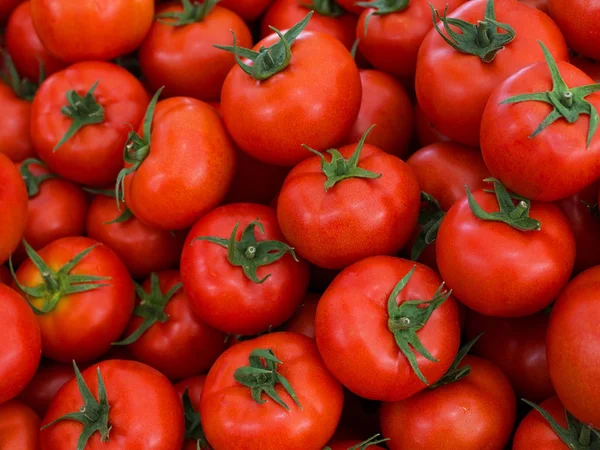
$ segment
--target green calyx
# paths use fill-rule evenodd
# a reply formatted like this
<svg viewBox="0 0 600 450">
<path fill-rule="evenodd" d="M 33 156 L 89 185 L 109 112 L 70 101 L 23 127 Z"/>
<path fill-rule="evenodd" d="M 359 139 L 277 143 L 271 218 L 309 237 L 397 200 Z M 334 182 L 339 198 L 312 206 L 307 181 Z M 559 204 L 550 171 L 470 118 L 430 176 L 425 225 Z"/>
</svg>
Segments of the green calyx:
<svg viewBox="0 0 600 450">
<path fill-rule="evenodd" d="M 69 413 L 57 419 L 42 427 L 42 430 L 62 421 L 75 421 L 83 424 L 83 430 L 79 438 L 77 445 L 76 450 L 84 450 L 88 441 L 95 432 L 100 433 L 100 442 L 104 443 L 109 442 L 109 435 L 111 428 L 109 421 L 110 406 L 108 402 L 106 389 L 99 368 L 97 369 L 98 391 L 98 400 L 96 400 L 86 384 L 74 360 L 73 363 L 77 384 L 84 403 L 78 412 Z"/>
<path fill-rule="evenodd" d="M 275 389 L 275 384 L 280 384 L 290 396 L 298 407 L 298 408 L 303 409 L 292 387 L 285 377 L 277 372 L 277 366 L 283 364 L 270 349 L 254 349 L 249 356 L 249 361 L 250 365 L 238 368 L 234 373 L 234 379 L 239 383 L 250 388 L 252 397 L 255 402 L 259 404 L 267 402 L 261 398 L 263 392 L 274 401 L 288 411 L 290 410 L 289 406 L 283 401 Z"/>
<path fill-rule="evenodd" d="M 577 122 L 580 115 L 585 114 L 590 116 L 590 121 L 587 138 L 586 148 L 589 148 L 592 140 L 598 128 L 599 120 L 598 110 L 584 98 L 595 92 L 600 91 L 600 84 L 594 84 L 572 88 L 569 88 L 563 79 L 558 69 L 557 64 L 546 46 L 541 41 L 539 43 L 544 53 L 545 59 L 550 70 L 553 83 L 553 90 L 544 92 L 518 95 L 504 100 L 499 104 L 511 104 L 529 101 L 535 101 L 547 103 L 553 107 L 552 111 L 540 124 L 532 133 L 528 138 L 533 138 L 546 128 L 557 120 L 562 118 L 571 124 Z"/>
<path fill-rule="evenodd" d="M 255 230 L 256 226 L 264 236 L 264 228 L 258 219 L 249 224 L 244 230 L 240 241 L 235 240 L 240 221 L 235 225 L 229 239 L 220 238 L 212 236 L 206 236 L 196 237 L 192 242 L 198 240 L 202 240 L 217 244 L 227 249 L 227 257 L 230 264 L 234 266 L 242 267 L 246 277 L 255 283 L 260 284 L 266 281 L 272 274 L 268 274 L 260 280 L 257 275 L 257 270 L 259 267 L 271 264 L 279 260 L 288 252 L 297 263 L 298 261 L 294 249 L 288 245 L 282 242 L 273 240 L 257 241 L 255 234 Z"/>
<path fill-rule="evenodd" d="M 461 348 L 458 353 L 453 363 L 444 376 L 433 385 L 428 388 L 430 389 L 434 389 L 444 385 L 450 384 L 461 380 L 469 374 L 471 370 L 470 366 L 458 367 L 464 358 L 469 352 L 474 345 L 481 337 L 484 333 L 481 333 Z"/>
<path fill-rule="evenodd" d="M 431 362 L 438 362 L 423 345 L 419 339 L 417 332 L 423 328 L 435 310 L 450 297 L 451 291 L 443 290 L 444 284 L 443 282 L 430 300 L 411 300 L 398 305 L 396 298 L 409 282 L 416 269 L 416 264 L 397 284 L 388 298 L 388 329 L 393 333 L 396 343 L 408 360 L 411 367 L 416 375 L 424 384 L 429 385 L 429 383 L 421 371 L 416 361 L 415 351 Z"/>
<path fill-rule="evenodd" d="M 421 207 L 418 220 L 421 227 L 419 234 L 411 250 L 411 260 L 417 261 L 426 247 L 431 244 L 436 240 L 438 231 L 442 221 L 446 214 L 441 208 L 437 200 L 431 195 L 421 191 Z"/>
<path fill-rule="evenodd" d="M 25 183 L 27 190 L 29 198 L 35 197 L 39 193 L 40 185 L 46 180 L 54 178 L 58 178 L 57 175 L 51 173 L 47 173 L 37 176 L 32 173 L 29 166 L 33 164 L 39 165 L 45 167 L 47 166 L 41 161 L 34 158 L 28 158 L 21 163 L 20 169 L 20 173 L 22 178 Z"/>
<path fill-rule="evenodd" d="M 370 446 L 379 444 L 391 440 L 388 438 L 381 438 L 379 433 L 360 443 L 350 447 L 346 450 L 365 450 Z M 323 450 L 331 450 L 331 447 L 324 447 Z"/>
<path fill-rule="evenodd" d="M 339 17 L 345 14 L 345 10 L 334 0 L 311 0 L 307 3 L 302 3 L 302 6 L 308 9 L 313 10 L 319 14 L 319 15 L 331 17 Z"/>
<path fill-rule="evenodd" d="M 446 7 L 443 18 L 440 16 L 438 11 L 430 4 L 432 11 L 433 23 L 436 30 L 447 43 L 456 50 L 460 52 L 477 56 L 485 63 L 489 63 L 494 60 L 496 54 L 516 37 L 516 32 L 509 24 L 505 24 L 497 21 L 496 17 L 494 0 L 488 0 L 486 6 L 486 11 L 483 19 L 475 25 L 460 19 L 452 18 L 447 18 L 448 7 Z M 447 35 L 442 32 L 438 24 L 438 20 L 442 21 Z M 452 28 L 453 26 L 459 29 L 460 33 L 455 32 Z M 499 29 L 505 32 L 500 34 Z"/>
<path fill-rule="evenodd" d="M 123 223 L 129 220 L 134 217 L 132 211 L 126 207 L 116 218 L 103 224 L 108 225 L 116 223 Z M 96 195 L 103 195 L 111 198 L 116 199 L 116 194 L 114 189 L 98 189 L 83 187 L 83 190 L 89 193 Z M 120 204 L 119 205 L 119 211 L 121 211 Z"/>
<path fill-rule="evenodd" d="M 170 318 L 164 311 L 168 303 L 171 299 L 182 287 L 182 283 L 178 283 L 171 288 L 166 294 L 161 291 L 158 274 L 152 272 L 151 277 L 151 284 L 150 291 L 146 292 L 139 284 L 135 283 L 135 289 L 137 294 L 141 301 L 134 311 L 134 315 L 142 318 L 143 320 L 139 327 L 129 336 L 125 339 L 121 341 L 112 343 L 112 345 L 120 346 L 129 345 L 135 342 L 149 329 L 156 323 L 166 323 Z"/>
<path fill-rule="evenodd" d="M 380 16 L 402 11 L 406 9 L 409 6 L 410 0 L 374 0 L 370 1 L 361 1 L 354 3 L 358 6 L 365 8 L 371 8 L 365 19 L 364 34 L 366 36 L 368 31 L 368 27 L 371 17 L 374 15 Z"/>
<path fill-rule="evenodd" d="M 39 309 L 29 303 L 36 314 L 43 315 L 51 312 L 63 297 L 93 290 L 109 286 L 109 284 L 101 284 L 98 282 L 110 280 L 110 277 L 106 277 L 87 275 L 73 275 L 69 272 L 90 253 L 98 244 L 92 246 L 79 253 L 57 271 L 52 270 L 32 247 L 23 239 L 23 244 L 27 254 L 36 268 L 38 269 L 43 279 L 42 284 L 32 287 L 27 287 L 23 285 L 17 280 L 12 263 L 12 258 L 9 258 L 9 266 L 12 276 L 20 290 L 24 292 L 28 298 L 44 298 L 43 308 Z"/>
<path fill-rule="evenodd" d="M 278 30 L 270 26 L 269 28 L 280 37 L 279 41 L 268 47 L 261 47 L 258 52 L 250 49 L 242 48 L 238 47 L 235 33 L 232 31 L 234 41 L 232 46 L 228 46 L 214 45 L 216 48 L 234 53 L 237 64 L 244 72 L 259 81 L 263 81 L 271 77 L 285 69 L 290 63 L 292 56 L 292 52 L 291 47 L 295 40 L 307 25 L 314 11 L 310 11 L 303 20 L 295 25 L 283 34 Z M 246 58 L 253 62 L 252 66 L 243 62 L 240 57 Z"/>
<path fill-rule="evenodd" d="M 61 113 L 65 116 L 72 119 L 72 124 L 64 135 L 56 145 L 52 151 L 56 151 L 65 143 L 70 139 L 81 129 L 86 126 L 94 124 L 101 124 L 104 120 L 104 109 L 96 100 L 94 93 L 100 81 L 96 81 L 84 96 L 79 95 L 75 90 L 71 90 L 66 93 L 68 105 L 61 107 Z"/>
<path fill-rule="evenodd" d="M 569 449 L 576 450 L 600 450 L 600 431 L 582 423 L 575 418 L 572 414 L 565 410 L 567 422 L 567 428 L 561 427 L 549 413 L 539 406 L 527 400 L 523 399 L 522 400 L 537 411 L 549 424 L 558 437 L 562 440 Z"/>
<path fill-rule="evenodd" d="M 200 413 L 195 410 L 190 399 L 188 389 L 186 388 L 183 394 L 182 399 L 185 422 L 185 440 L 197 440 L 197 449 L 200 450 L 209 448 L 202 426 Z"/>
<path fill-rule="evenodd" d="M 208 15 L 220 0 L 206 0 L 202 2 L 196 1 L 192 2 L 191 0 L 182 0 L 183 11 L 179 12 L 167 12 L 159 14 L 156 17 L 157 21 L 164 25 L 178 27 L 200 22 Z M 166 21 L 161 19 L 174 19 L 174 21 Z"/>
<path fill-rule="evenodd" d="M 520 231 L 537 231 L 541 230 L 541 223 L 537 220 L 529 217 L 531 203 L 529 200 L 519 196 L 509 194 L 504 185 L 498 180 L 494 178 L 487 178 L 483 180 L 494 184 L 494 188 L 500 211 L 492 213 L 487 212 L 481 208 L 474 198 L 469 188 L 465 185 L 469 205 L 474 215 L 481 220 L 489 221 L 502 222 Z M 518 200 L 517 205 L 514 205 L 514 199 Z"/>
<path fill-rule="evenodd" d="M 3 63 L 6 73 L 3 73 L 1 79 L 10 86 L 17 96 L 28 101 L 32 101 L 39 87 L 45 79 L 45 72 L 43 63 L 39 60 L 40 66 L 39 78 L 36 84 L 27 78 L 21 78 L 18 73 L 12 59 L 6 50 L 2 51 L 3 55 Z"/>
<path fill-rule="evenodd" d="M 327 161 L 322 153 L 303 144 L 303 147 L 321 158 L 321 165 L 323 173 L 326 177 L 325 186 L 325 191 L 327 191 L 340 181 L 351 178 L 357 178 L 376 179 L 382 177 L 381 173 L 377 173 L 358 167 L 359 158 L 368 135 L 375 125 L 372 125 L 364 134 L 357 145 L 355 150 L 349 159 L 345 159 L 337 149 L 330 149 L 326 151 L 331 157 L 331 162 Z"/>
</svg>

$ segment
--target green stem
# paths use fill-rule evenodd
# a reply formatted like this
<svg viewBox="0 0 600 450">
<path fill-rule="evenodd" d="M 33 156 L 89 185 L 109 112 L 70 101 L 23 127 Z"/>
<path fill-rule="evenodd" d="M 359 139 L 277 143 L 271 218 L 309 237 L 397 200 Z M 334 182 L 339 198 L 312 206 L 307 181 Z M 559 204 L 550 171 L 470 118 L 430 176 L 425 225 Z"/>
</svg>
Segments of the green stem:
<svg viewBox="0 0 600 450">
<path fill-rule="evenodd" d="M 183 8 L 181 12 L 167 12 L 156 15 L 156 18 L 159 23 L 169 26 L 178 27 L 200 22 L 204 20 L 220 0 L 206 0 L 202 2 L 187 0 L 182 0 L 182 4 Z M 174 19 L 170 21 L 161 20 L 164 19 Z"/>
<path fill-rule="evenodd" d="M 20 172 L 22 178 L 26 185 L 29 198 L 32 198 L 39 194 L 40 186 L 44 181 L 49 179 L 58 178 L 58 176 L 49 172 L 37 176 L 33 174 L 30 168 L 31 164 L 38 165 L 42 167 L 47 167 L 42 161 L 34 158 L 28 158 L 21 163 Z"/>
</svg>

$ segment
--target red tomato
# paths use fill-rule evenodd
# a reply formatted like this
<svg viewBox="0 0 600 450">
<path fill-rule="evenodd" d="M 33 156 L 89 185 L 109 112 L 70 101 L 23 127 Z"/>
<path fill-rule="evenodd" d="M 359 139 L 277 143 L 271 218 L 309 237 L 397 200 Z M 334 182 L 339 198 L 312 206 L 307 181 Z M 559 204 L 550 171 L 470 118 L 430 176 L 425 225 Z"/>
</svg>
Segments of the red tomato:
<svg viewBox="0 0 600 450">
<path fill-rule="evenodd" d="M 40 417 L 44 416 L 52 400 L 56 394 L 65 383 L 74 377 L 73 367 L 65 364 L 42 361 L 37 371 L 31 381 L 19 395 L 19 399 L 33 409 Z"/>
<path fill-rule="evenodd" d="M 242 17 L 245 21 L 250 22 L 255 20 L 260 17 L 273 0 L 221 0 L 220 6 L 227 8 L 235 12 Z"/>
<path fill-rule="evenodd" d="M 352 392 L 367 399 L 393 401 L 404 399 L 422 390 L 442 377 L 454 360 L 459 346 L 460 330 L 456 304 L 447 291 L 441 292 L 442 281 L 432 269 L 412 261 L 386 256 L 375 256 L 356 263 L 342 271 L 325 291 L 318 304 L 315 325 L 317 346 L 327 366 L 338 380 Z M 408 346 L 408 341 L 420 341 L 425 350 L 414 350 Z M 409 279 L 408 283 L 398 292 L 398 288 Z M 409 300 L 424 302 L 419 306 Z"/>
<path fill-rule="evenodd" d="M 27 296 L 33 307 L 41 312 L 36 317 L 41 329 L 44 356 L 59 362 L 68 362 L 74 360 L 88 361 L 99 357 L 109 349 L 112 343 L 122 335 L 132 313 L 134 304 L 134 287 L 126 268 L 114 252 L 104 245 L 85 237 L 67 237 L 55 241 L 40 250 L 38 254 L 42 261 L 32 262 L 30 257 L 19 268 L 16 274 L 16 281 L 23 292 L 23 297 Z M 41 271 L 51 273 L 46 279 L 42 278 Z M 35 251 L 28 249 L 28 254 L 35 256 Z"/>
<path fill-rule="evenodd" d="M 548 12 L 548 0 L 519 0 L 523 3 L 538 9 L 546 13 Z"/>
<path fill-rule="evenodd" d="M 95 425 L 98 431 L 93 433 L 85 446 L 85 450 L 180 450 L 183 442 L 184 422 L 181 404 L 176 391 L 166 377 L 148 366 L 134 361 L 107 360 L 88 368 L 79 375 L 79 379 L 72 379 L 60 390 L 53 400 L 43 421 L 44 428 L 41 432 L 41 450 L 62 450 L 76 448 L 84 427 L 75 419 L 56 420 L 68 414 L 74 413 L 80 417 L 89 417 L 91 410 L 100 416 L 95 423 L 89 419 L 91 430 Z M 85 401 L 81 391 L 87 385 L 92 397 Z M 99 391 L 104 391 L 105 402 L 98 402 Z M 98 384 L 101 376 L 105 388 L 101 389 Z M 87 416 L 80 411 L 85 405 Z M 102 424 L 103 416 L 107 422 Z"/>
<path fill-rule="evenodd" d="M 2 231 L 2 237 L 0 240 L 0 264 L 5 262 L 9 256 L 17 247 L 25 231 L 27 223 L 28 198 L 26 189 L 19 172 L 10 159 L 2 154 L 0 154 L 0 180 L 2 180 L 2 189 L 0 189 L 0 228 Z"/>
<path fill-rule="evenodd" d="M 2 314 L 0 314 L 0 330 L 2 345 L 0 352 L 0 404 L 12 399 L 21 392 L 33 377 L 39 364 L 41 353 L 41 345 L 40 330 L 35 316 L 25 301 L 14 291 L 4 284 L 0 284 L 0 299 L 2 306 Z"/>
<path fill-rule="evenodd" d="M 315 320 L 317 305 L 320 298 L 320 294 L 308 293 L 299 308 L 289 321 L 284 326 L 285 331 L 298 333 L 314 339 L 315 337 Z"/>
<path fill-rule="evenodd" d="M 590 58 L 600 59 L 600 31 L 598 28 L 597 23 L 600 18 L 600 3 L 589 0 L 547 0 L 548 12 L 551 17 L 555 20 L 565 37 L 570 47 L 577 53 Z"/>
<path fill-rule="evenodd" d="M 600 430 L 600 410 L 598 406 L 600 399 L 600 386 L 597 382 L 600 376 L 600 330 L 597 325 L 600 315 L 598 288 L 600 287 L 600 265 L 583 272 L 571 281 L 563 291 L 553 307 L 547 334 L 547 354 L 550 377 L 557 394 L 562 403 L 577 419 Z"/>
<path fill-rule="evenodd" d="M 200 441 L 200 450 L 210 450 L 204 434 L 200 420 L 200 406 L 201 394 L 205 383 L 206 375 L 201 375 L 188 378 L 175 384 L 175 389 L 181 398 L 187 390 L 189 401 L 188 405 L 184 399 L 183 401 L 184 413 L 186 421 L 186 435 L 184 444 L 182 450 L 198 450 L 198 441 Z"/>
<path fill-rule="evenodd" d="M 597 83 L 600 82 L 600 63 L 596 61 L 582 57 L 571 55 L 570 59 L 570 63 L 577 67 L 583 71 L 589 76 Z"/>
<path fill-rule="evenodd" d="M 291 317 L 304 297 L 308 284 L 309 272 L 306 262 L 295 260 L 293 249 L 284 243 L 274 210 L 268 206 L 241 203 L 222 206 L 202 217 L 194 226 L 188 235 L 181 259 L 181 278 L 193 310 L 200 319 L 216 329 L 233 334 L 254 335 L 278 326 Z M 235 251 L 233 257 L 228 257 L 228 249 L 233 236 L 235 240 Z"/>
<path fill-rule="evenodd" d="M 34 25 L 41 41 L 48 51 L 60 59 L 71 63 L 80 61 L 109 60 L 132 52 L 139 46 L 150 28 L 154 15 L 154 0 L 112 0 L 108 3 L 99 3 L 94 0 L 73 1 L 69 0 L 31 0 L 31 12 Z"/>
<path fill-rule="evenodd" d="M 0 126 L 0 152 L 8 157 L 13 161 L 18 162 L 35 155 L 35 151 L 32 144 L 29 130 L 31 118 L 31 101 L 18 95 L 9 85 L 0 80 L 0 109 L 3 114 L 3 119 Z"/>
<path fill-rule="evenodd" d="M 343 402 L 343 393 L 341 385 L 327 370 L 312 339 L 295 333 L 280 332 L 268 334 L 233 346 L 219 357 L 208 374 L 201 397 L 200 412 L 207 439 L 215 450 L 237 450 L 255 448 L 266 450 L 305 450 L 309 448 L 322 448 L 333 434 L 340 418 Z M 260 373 L 266 367 L 278 377 Z M 250 395 L 252 387 L 258 394 L 254 397 Z M 259 355 L 269 356 L 269 361 L 262 359 Z M 282 379 L 288 383 L 282 384 Z"/>
<path fill-rule="evenodd" d="M 557 60 L 568 60 L 568 51 L 563 37 L 555 23 L 544 13 L 514 0 L 495 0 L 496 20 L 512 27 L 517 36 L 497 53 L 491 62 L 485 62 L 476 55 L 458 51 L 448 44 L 434 28 L 425 39 L 419 53 L 416 75 L 416 90 L 418 101 L 426 116 L 435 128 L 452 140 L 479 148 L 481 119 L 487 102 L 493 90 L 508 77 L 523 68 L 543 59 L 543 55 L 537 40 L 545 43 Z M 487 24 L 489 31 L 496 28 L 484 19 L 487 0 L 476 0 L 468 2 L 448 17 L 462 20 L 472 24 L 483 22 Z M 498 47 L 492 47 L 484 59 L 490 59 Z M 474 81 L 465 89 L 465 77 Z M 445 27 L 440 23 L 440 31 L 446 35 Z M 443 14 L 444 4 L 438 9 L 439 15 Z M 498 125 L 497 130 L 508 131 L 505 127 Z M 504 31 L 499 36 L 507 36 Z"/>
<path fill-rule="evenodd" d="M 363 7 L 361 6 L 356 5 L 357 1 L 358 0 L 335 0 L 336 4 L 337 3 L 345 9 L 350 12 L 356 15 L 360 15 L 363 10 Z"/>
<path fill-rule="evenodd" d="M 449 139 L 434 128 L 425 115 L 418 102 L 414 107 L 415 117 L 415 122 L 417 139 L 421 146 L 427 146 L 439 142 L 449 141 Z"/>
<path fill-rule="evenodd" d="M 122 166 L 122 155 L 129 130 L 141 123 L 148 98 L 145 90 L 139 81 L 124 69 L 112 63 L 100 62 L 83 62 L 69 67 L 50 76 L 42 85 L 35 96 L 32 108 L 31 133 L 35 147 L 41 159 L 47 164 L 51 171 L 78 183 L 96 186 L 102 186 L 114 182 Z M 83 125 L 72 137 L 64 141 L 69 136 L 68 130 L 77 124 Z M 70 107 L 73 111 L 66 116 L 64 106 Z M 65 141 L 57 150 L 55 147 Z"/>
<path fill-rule="evenodd" d="M 40 419 L 31 408 L 19 401 L 14 400 L 0 405 L 0 447 L 4 450 L 39 450 L 39 437 Z"/>
<path fill-rule="evenodd" d="M 551 427 L 548 421 L 536 410 L 531 410 L 519 425 L 514 436 L 512 450 L 568 450 L 569 448 L 561 439 Z M 564 407 L 557 397 L 552 397 L 538 405 L 547 412 L 559 426 L 566 429 L 568 425 Z"/>
<path fill-rule="evenodd" d="M 9 17 L 10 13 L 16 8 L 18 4 L 22 2 L 24 0 L 0 0 L 0 22 L 4 22 L 5 19 Z"/>
<path fill-rule="evenodd" d="M 483 359 L 467 355 L 458 367 L 470 366 L 470 373 L 458 381 L 418 393 L 414 396 L 400 402 L 383 404 L 381 412 L 381 423 L 383 435 L 391 439 L 386 443 L 391 450 L 502 450 L 508 441 L 514 425 L 516 412 L 516 402 L 515 395 L 507 378 L 495 365 Z"/>
<path fill-rule="evenodd" d="M 365 133 L 373 124 L 377 125 L 369 135 L 366 142 L 387 152 L 402 157 L 406 157 L 413 130 L 413 107 L 406 91 L 400 82 L 388 74 L 375 70 L 361 70 L 360 75 L 362 86 L 362 99 L 360 111 L 352 129 L 344 142 L 349 145 L 358 142 Z"/>
</svg>

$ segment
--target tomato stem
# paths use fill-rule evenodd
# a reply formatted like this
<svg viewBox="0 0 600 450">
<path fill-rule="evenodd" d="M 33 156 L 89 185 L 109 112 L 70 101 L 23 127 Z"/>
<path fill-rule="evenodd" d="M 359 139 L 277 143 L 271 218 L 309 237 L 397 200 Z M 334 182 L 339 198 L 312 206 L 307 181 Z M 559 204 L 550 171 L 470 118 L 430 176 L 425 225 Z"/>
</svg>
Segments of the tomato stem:
<svg viewBox="0 0 600 450">
<path fill-rule="evenodd" d="M 370 8 L 365 18 L 364 31 L 364 35 L 367 35 L 369 23 L 373 15 L 385 15 L 405 10 L 409 6 L 410 0 L 374 0 L 370 1 L 362 1 L 356 2 L 356 5 L 365 8 Z"/>
<path fill-rule="evenodd" d="M 185 440 L 197 440 L 197 449 L 208 449 L 208 444 L 202 426 L 200 413 L 194 409 L 189 395 L 188 388 L 186 388 L 182 396 L 182 400 L 185 422 Z"/>
<path fill-rule="evenodd" d="M 331 17 L 339 17 L 345 14 L 345 10 L 334 0 L 312 0 L 307 3 L 301 3 L 301 6 L 308 9 L 316 11 L 319 15 Z"/>
<path fill-rule="evenodd" d="M 453 363 L 444 376 L 433 385 L 428 388 L 430 389 L 434 389 L 444 385 L 450 384 L 458 381 L 467 376 L 471 370 L 470 366 L 459 367 L 459 365 L 474 345 L 481 337 L 483 333 L 480 334 L 463 346 L 459 351 Z"/>
<path fill-rule="evenodd" d="M 156 18 L 158 22 L 164 25 L 176 27 L 183 26 L 203 21 L 206 17 L 220 0 L 206 0 L 202 2 L 187 0 L 182 0 L 183 11 L 179 12 L 165 12 L 157 15 Z M 166 18 L 174 20 L 170 21 L 161 20 Z"/>
<path fill-rule="evenodd" d="M 28 158 L 21 163 L 20 169 L 20 173 L 23 180 L 27 188 L 29 198 L 33 198 L 39 193 L 40 185 L 45 181 L 49 179 L 58 178 L 58 176 L 52 173 L 46 173 L 36 176 L 31 172 L 30 167 L 31 164 L 35 164 L 43 167 L 47 167 L 43 162 L 37 159 L 33 158 Z"/>
<path fill-rule="evenodd" d="M 418 236 L 411 250 L 411 260 L 417 261 L 427 246 L 431 244 L 436 240 L 438 231 L 442 221 L 446 214 L 441 208 L 437 200 L 431 194 L 421 191 L 421 205 L 418 222 L 421 225 Z"/>
<path fill-rule="evenodd" d="M 3 73 L 1 78 L 9 85 L 17 96 L 25 100 L 32 101 L 38 88 L 45 79 L 45 70 L 43 64 L 40 59 L 40 66 L 39 79 L 36 83 L 26 78 L 21 78 L 16 68 L 12 59 L 7 51 L 0 49 L 3 55 L 3 62 L 4 68 L 7 73 Z"/>
</svg>

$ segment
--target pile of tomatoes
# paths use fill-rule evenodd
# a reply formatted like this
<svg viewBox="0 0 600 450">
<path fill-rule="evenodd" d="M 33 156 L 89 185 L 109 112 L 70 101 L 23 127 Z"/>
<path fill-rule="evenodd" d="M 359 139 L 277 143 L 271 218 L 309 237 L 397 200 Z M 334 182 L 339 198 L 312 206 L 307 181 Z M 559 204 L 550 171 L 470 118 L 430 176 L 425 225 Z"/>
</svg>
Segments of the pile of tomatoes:
<svg viewBox="0 0 600 450">
<path fill-rule="evenodd" d="M 587 0 L 123 0 L 0 0 L 0 393 L 0 449 L 5 450 L 529 450 L 600 450 L 600 83 L 600 2 Z"/>
</svg>

